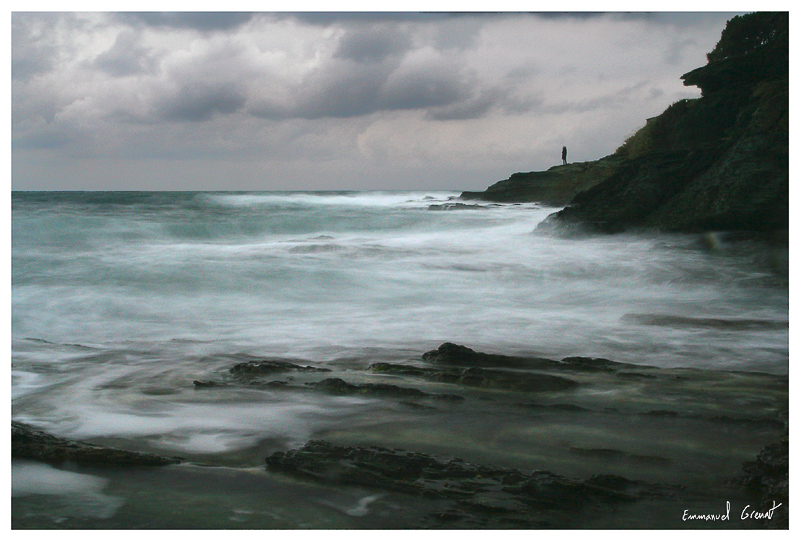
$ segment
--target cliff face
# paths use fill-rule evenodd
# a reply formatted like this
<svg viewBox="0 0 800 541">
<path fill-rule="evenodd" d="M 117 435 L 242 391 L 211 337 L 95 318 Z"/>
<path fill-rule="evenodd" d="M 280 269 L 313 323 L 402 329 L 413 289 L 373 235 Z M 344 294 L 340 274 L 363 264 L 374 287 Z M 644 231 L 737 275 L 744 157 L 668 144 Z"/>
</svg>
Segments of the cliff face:
<svg viewBox="0 0 800 541">
<path fill-rule="evenodd" d="M 788 13 L 755 13 L 730 20 L 716 49 L 709 54 L 709 64 L 683 75 L 684 84 L 701 87 L 702 98 L 678 101 L 632 136 L 612 155 L 598 161 L 554 167 L 545 172 L 519 173 L 488 188 L 485 192 L 464 192 L 462 198 L 498 201 L 531 201 L 568 206 L 548 219 L 547 224 L 577 222 L 610 233 L 638 226 L 674 231 L 741 230 L 758 231 L 788 229 L 788 104 Z"/>
<path fill-rule="evenodd" d="M 545 171 L 515 173 L 508 178 L 493 185 L 483 192 L 463 192 L 460 198 L 471 200 L 477 199 L 498 202 L 538 202 L 553 206 L 563 206 L 570 202 L 576 194 L 600 183 L 613 174 L 625 160 L 622 156 L 612 155 L 596 161 L 574 163 L 553 167 Z"/>
</svg>

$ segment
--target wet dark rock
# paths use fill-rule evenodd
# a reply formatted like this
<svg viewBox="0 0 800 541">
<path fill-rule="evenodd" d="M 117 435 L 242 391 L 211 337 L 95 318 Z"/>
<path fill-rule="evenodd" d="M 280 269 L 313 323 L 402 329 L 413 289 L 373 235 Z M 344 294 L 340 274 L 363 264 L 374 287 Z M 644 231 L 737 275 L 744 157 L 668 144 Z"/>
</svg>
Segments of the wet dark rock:
<svg viewBox="0 0 800 541">
<path fill-rule="evenodd" d="M 372 365 L 367 369 L 380 373 L 402 375 L 422 378 L 429 381 L 460 385 L 468 387 L 525 392 L 541 392 L 569 390 L 580 385 L 573 380 L 559 376 L 539 373 L 499 370 L 475 367 L 467 368 L 426 368 L 410 367 L 406 365 L 395 365 L 387 363 L 377 363 Z"/>
<path fill-rule="evenodd" d="M 551 404 L 529 403 L 516 403 L 515 406 L 524 408 L 554 411 L 579 412 L 586 412 L 591 410 L 574 404 L 562 403 Z"/>
<path fill-rule="evenodd" d="M 758 499 L 758 504 L 753 507 L 759 510 L 767 510 L 778 504 L 782 504 L 776 509 L 772 520 L 761 520 L 763 527 L 774 529 L 785 529 L 789 527 L 788 509 L 789 505 L 789 442 L 787 433 L 780 442 L 768 445 L 760 452 L 755 461 L 743 463 L 743 475 L 736 481 L 750 490 Z"/>
<path fill-rule="evenodd" d="M 633 501 L 645 498 L 671 498 L 677 488 L 629 480 L 616 476 L 596 476 L 588 480 L 571 479 L 545 471 L 523 471 L 516 469 L 474 464 L 462 460 L 381 447 L 352 447 L 336 446 L 324 441 L 314 440 L 299 449 L 275 453 L 265 459 L 267 468 L 271 471 L 315 480 L 324 483 L 357 485 L 418 495 L 431 499 L 450 500 L 456 506 L 437 515 L 438 519 L 446 522 L 478 517 L 511 515 L 529 525 L 533 522 L 541 522 L 545 516 L 536 512 L 551 510 L 571 511 L 578 510 L 589 504 L 603 505 L 621 501 Z"/>
<path fill-rule="evenodd" d="M 648 483 L 636 480 L 630 480 L 617 475 L 607 474 L 593 476 L 584 483 L 589 491 L 597 491 L 604 496 L 610 499 L 628 500 L 649 499 L 673 499 L 683 487 L 671 485 Z"/>
<path fill-rule="evenodd" d="M 650 119 L 613 154 L 594 162 L 557 166 L 546 171 L 518 173 L 487 188 L 484 192 L 464 192 L 461 199 L 512 202 L 536 201 L 566 207 L 539 224 L 538 231 L 594 231 L 612 233 L 643 228 L 687 232 L 740 231 L 780 232 L 789 229 L 789 80 L 788 11 L 769 14 L 753 13 L 743 16 L 743 27 L 768 16 L 764 32 L 758 38 L 735 29 L 726 28 L 719 43 L 736 41 L 738 53 L 722 57 L 710 55 L 708 64 L 683 75 L 684 85 L 701 87 L 702 97 L 675 102 L 661 114 Z"/>
<path fill-rule="evenodd" d="M 655 379 L 658 377 L 654 374 L 650 374 L 638 372 L 617 372 L 616 375 L 618 377 L 628 379 Z"/>
<path fill-rule="evenodd" d="M 617 362 L 602 358 L 598 358 L 577 356 L 571 356 L 561 360 L 563 368 L 571 370 L 590 371 L 612 371 L 627 367 L 635 367 L 636 365 L 625 363 Z"/>
<path fill-rule="evenodd" d="M 679 415 L 678 411 L 668 410 L 650 410 L 652 411 L 645 412 L 644 415 L 654 416 L 655 417 L 678 417 Z"/>
<path fill-rule="evenodd" d="M 563 377 L 553 375 L 532 373 L 518 373 L 480 368 L 466 368 L 459 373 L 454 382 L 451 378 L 451 373 L 443 373 L 432 379 L 440 381 L 451 382 L 470 387 L 527 392 L 563 391 L 577 387 L 579 383 Z"/>
<path fill-rule="evenodd" d="M 275 380 L 267 382 L 262 385 L 267 388 L 280 389 L 284 389 L 289 387 L 289 383 L 285 381 Z"/>
<path fill-rule="evenodd" d="M 788 35 L 784 41 L 775 40 L 771 53 L 765 55 L 764 49 L 714 61 L 683 76 L 684 84 L 702 86 L 702 98 L 677 102 L 660 115 L 652 119 L 616 152 L 627 160 L 604 181 L 576 195 L 568 207 L 555 215 L 555 222 L 579 221 L 601 231 L 613 232 L 636 227 L 648 227 L 674 231 L 779 231 L 788 228 L 788 179 L 789 159 L 788 136 Z M 762 70 L 753 68 L 775 63 L 786 68 Z"/>
<path fill-rule="evenodd" d="M 556 166 L 544 171 L 521 172 L 512 174 L 509 178 L 493 184 L 481 192 L 464 192 L 460 195 L 462 200 L 478 200 L 507 203 L 520 202 L 536 202 L 552 206 L 564 206 L 579 192 L 599 183 L 612 174 L 623 160 L 620 156 L 612 155 L 594 162 L 579 162 Z"/>
<path fill-rule="evenodd" d="M 196 388 L 202 388 L 223 387 L 227 385 L 221 382 L 210 380 L 194 380 L 193 383 Z"/>
<path fill-rule="evenodd" d="M 426 368 L 421 368 L 413 366 L 381 362 L 372 364 L 368 368 L 368 370 L 376 373 L 385 374 L 400 375 L 416 377 L 425 377 L 437 371 L 436 369 Z"/>
<path fill-rule="evenodd" d="M 438 211 L 443 210 L 479 210 L 485 207 L 481 205 L 471 204 L 458 203 L 454 203 L 450 202 L 450 203 L 439 204 L 429 205 L 428 210 Z"/>
<path fill-rule="evenodd" d="M 460 395 L 451 393 L 439 393 L 430 395 L 432 399 L 436 400 L 447 401 L 463 401 L 464 397 Z"/>
<path fill-rule="evenodd" d="M 750 425 L 756 428 L 784 429 L 785 425 L 785 421 L 779 418 L 771 417 L 750 417 L 722 415 L 681 414 L 673 410 L 653 410 L 641 413 L 641 415 L 664 418 L 678 418 L 707 420 L 719 425 Z"/>
<path fill-rule="evenodd" d="M 28 459 L 52 463 L 69 462 L 110 465 L 119 466 L 161 466 L 179 463 L 183 459 L 176 457 L 166 457 L 153 454 L 119 449 L 68 440 L 51 435 L 20 422 L 12 421 L 11 426 L 11 450 L 12 458 Z"/>
<path fill-rule="evenodd" d="M 788 322 L 741 318 L 705 318 L 678 316 L 666 314 L 627 314 L 621 318 L 623 322 L 634 323 L 642 325 L 661 326 L 666 326 L 680 328 L 705 328 L 739 330 L 783 329 L 788 327 Z"/>
<path fill-rule="evenodd" d="M 599 448 L 587 448 L 571 447 L 570 452 L 581 455 L 609 460 L 623 460 L 640 463 L 668 463 L 672 461 L 662 457 L 647 455 L 632 454 L 617 449 Z"/>
<path fill-rule="evenodd" d="M 378 383 L 351 384 L 340 378 L 328 378 L 319 382 L 306 384 L 315 390 L 338 395 L 357 395 L 374 396 L 409 399 L 420 398 L 431 398 L 443 400 L 465 400 L 461 396 L 453 394 L 438 394 L 426 393 L 415 388 L 403 387 L 390 384 Z"/>
<path fill-rule="evenodd" d="M 260 376 L 291 371 L 308 372 L 330 372 L 330 369 L 299 365 L 285 360 L 254 357 L 247 355 L 242 354 L 229 357 L 242 361 L 232 366 L 229 370 L 230 374 L 241 378 L 258 377 Z"/>
<path fill-rule="evenodd" d="M 422 355 L 422 359 L 427 362 L 432 363 L 471 367 L 518 368 L 534 369 L 539 368 L 550 368 L 556 366 L 557 362 L 549 359 L 534 357 L 519 357 L 477 352 L 465 346 L 451 343 L 443 343 L 438 349 L 426 352 Z"/>
<path fill-rule="evenodd" d="M 580 371 L 614 371 L 626 368 L 642 368 L 637 365 L 612 361 L 608 359 L 582 356 L 570 356 L 559 361 L 538 357 L 512 356 L 479 352 L 465 346 L 452 343 L 443 343 L 438 349 L 426 352 L 421 356 L 424 361 L 431 363 L 467 367 L 500 368 L 512 368 L 534 370 L 545 370 L 550 369 Z M 426 370 L 414 367 L 409 367 L 408 375 L 413 375 L 413 371 Z"/>
<path fill-rule="evenodd" d="M 779 429 L 783 428 L 785 424 L 781 419 L 769 418 L 739 417 L 733 417 L 725 415 L 717 415 L 709 417 L 710 420 L 720 424 L 736 424 L 753 425 L 759 427 L 767 427 Z"/>
</svg>

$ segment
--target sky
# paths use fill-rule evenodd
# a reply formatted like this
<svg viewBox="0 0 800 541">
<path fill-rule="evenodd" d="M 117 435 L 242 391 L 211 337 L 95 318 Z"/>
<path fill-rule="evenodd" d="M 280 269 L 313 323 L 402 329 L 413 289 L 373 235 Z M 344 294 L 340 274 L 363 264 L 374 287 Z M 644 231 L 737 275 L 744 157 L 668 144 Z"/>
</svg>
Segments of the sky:
<svg viewBox="0 0 800 541">
<path fill-rule="evenodd" d="M 435 12 L 84 12 L 11 12 L 11 169 L 13 190 L 480 190 L 519 171 L 544 170 L 561 163 L 561 146 L 567 146 L 569 162 L 589 161 L 611 154 L 634 132 L 677 100 L 700 97 L 699 89 L 682 85 L 681 75 L 704 64 L 732 13 L 706 12 L 607 13 Z"/>
</svg>

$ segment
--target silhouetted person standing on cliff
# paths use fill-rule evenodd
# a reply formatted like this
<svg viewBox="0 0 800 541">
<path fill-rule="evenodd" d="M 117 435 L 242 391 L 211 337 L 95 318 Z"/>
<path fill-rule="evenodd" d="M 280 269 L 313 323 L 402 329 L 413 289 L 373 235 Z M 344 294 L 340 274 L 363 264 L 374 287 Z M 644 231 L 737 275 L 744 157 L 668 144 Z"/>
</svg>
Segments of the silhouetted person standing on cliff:
<svg viewBox="0 0 800 541">
<path fill-rule="evenodd" d="M 561 153 L 563 165 L 566 165 L 567 163 L 567 150 L 566 146 L 563 146 L 562 149 L 562 153 Z"/>
</svg>

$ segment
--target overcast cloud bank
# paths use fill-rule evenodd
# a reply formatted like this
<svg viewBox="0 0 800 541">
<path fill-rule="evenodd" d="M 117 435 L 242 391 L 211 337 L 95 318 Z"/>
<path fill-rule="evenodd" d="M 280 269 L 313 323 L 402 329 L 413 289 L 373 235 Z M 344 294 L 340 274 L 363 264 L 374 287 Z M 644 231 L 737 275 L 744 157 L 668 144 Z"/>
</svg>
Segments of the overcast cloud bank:
<svg viewBox="0 0 800 541">
<path fill-rule="evenodd" d="M 700 95 L 697 89 L 682 86 L 681 74 L 703 65 L 731 14 L 429 14 L 407 13 L 13 13 L 12 18 L 12 161 L 14 189 L 478 189 L 517 171 L 544 169 L 560 163 L 560 146 L 568 145 L 570 161 L 592 160 L 612 152 L 629 135 L 676 100 Z"/>
</svg>

